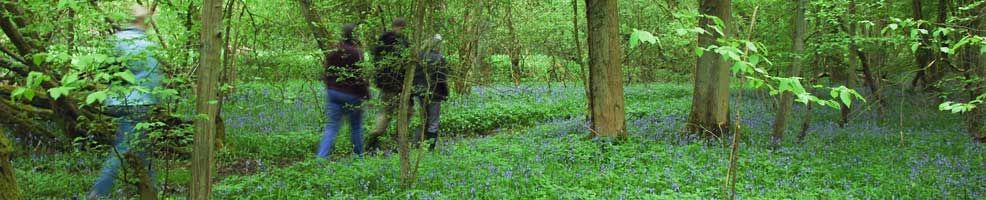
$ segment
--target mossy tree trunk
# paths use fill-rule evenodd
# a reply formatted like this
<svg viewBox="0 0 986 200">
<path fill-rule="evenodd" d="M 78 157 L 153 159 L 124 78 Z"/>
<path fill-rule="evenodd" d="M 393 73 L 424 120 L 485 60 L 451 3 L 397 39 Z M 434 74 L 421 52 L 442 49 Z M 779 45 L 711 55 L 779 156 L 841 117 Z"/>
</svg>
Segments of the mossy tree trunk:
<svg viewBox="0 0 986 200">
<path fill-rule="evenodd" d="M 21 193 L 15 179 L 14 170 L 10 162 L 11 155 L 13 152 L 13 146 L 7 138 L 3 127 L 0 127 L 0 199 L 8 199 L 13 200 L 22 199 Z"/>
<path fill-rule="evenodd" d="M 624 100 L 622 65 L 623 54 L 619 29 L 618 0 L 586 0 L 586 12 L 588 27 L 589 63 L 589 78 L 590 96 L 588 96 L 590 103 L 591 130 L 595 136 L 610 137 L 619 137 L 624 135 L 625 123 Z"/>
</svg>

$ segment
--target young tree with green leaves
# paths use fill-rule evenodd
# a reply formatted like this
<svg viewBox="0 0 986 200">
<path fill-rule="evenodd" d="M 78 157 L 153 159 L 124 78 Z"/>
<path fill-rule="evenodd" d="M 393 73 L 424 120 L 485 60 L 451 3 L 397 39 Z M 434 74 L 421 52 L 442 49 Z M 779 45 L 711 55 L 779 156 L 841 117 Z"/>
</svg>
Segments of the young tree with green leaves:
<svg viewBox="0 0 986 200">
<path fill-rule="evenodd" d="M 795 15 L 792 16 L 794 26 L 793 27 L 792 41 L 793 41 L 792 53 L 795 54 L 795 59 L 792 63 L 786 74 L 788 76 L 801 76 L 801 68 L 803 61 L 803 54 L 805 47 L 805 40 L 807 28 L 807 21 L 805 17 L 805 13 L 809 4 L 808 0 L 797 0 L 795 11 Z M 787 91 L 782 94 L 780 104 L 775 117 L 772 133 L 772 142 L 776 145 L 781 143 L 787 127 L 794 101 L 794 93 Z"/>
</svg>

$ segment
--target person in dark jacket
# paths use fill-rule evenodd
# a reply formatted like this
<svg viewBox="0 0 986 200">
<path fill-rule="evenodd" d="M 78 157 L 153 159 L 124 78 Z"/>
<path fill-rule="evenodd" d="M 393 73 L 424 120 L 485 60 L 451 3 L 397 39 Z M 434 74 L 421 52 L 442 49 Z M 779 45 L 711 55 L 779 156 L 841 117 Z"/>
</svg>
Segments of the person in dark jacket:
<svg viewBox="0 0 986 200">
<path fill-rule="evenodd" d="M 317 155 L 321 158 L 327 158 L 331 153 L 336 135 L 340 128 L 343 115 L 349 118 L 351 141 L 354 146 L 353 152 L 358 155 L 363 154 L 363 144 L 362 135 L 363 131 L 362 122 L 364 111 L 362 107 L 363 102 L 370 98 L 368 82 L 363 78 L 362 69 L 357 63 L 363 60 L 363 53 L 359 48 L 359 43 L 353 36 L 354 24 L 347 24 L 342 27 L 342 39 L 331 52 L 326 52 L 325 69 L 323 76 L 323 80 L 326 86 L 326 110 L 327 124 L 324 130 L 324 134 L 319 145 Z"/>
<path fill-rule="evenodd" d="M 378 69 L 374 77 L 374 81 L 377 88 L 380 89 L 380 98 L 383 107 L 381 112 L 377 119 L 375 124 L 368 137 L 368 149 L 374 150 L 380 148 L 379 139 L 386 131 L 392 121 L 392 117 L 396 115 L 399 108 L 398 103 L 404 78 L 405 67 L 409 65 L 410 61 L 407 57 L 407 50 L 409 46 L 407 39 L 402 32 L 406 22 L 402 18 L 397 18 L 392 22 L 391 31 L 385 33 L 380 36 L 378 40 L 379 44 L 374 48 L 373 53 L 374 60 Z"/>
<path fill-rule="evenodd" d="M 441 103 L 447 99 L 449 95 L 448 81 L 447 76 L 448 72 L 447 63 L 441 52 L 442 40 L 441 35 L 436 35 L 427 41 L 426 41 L 422 52 L 418 53 L 421 63 L 415 73 L 414 81 L 415 93 L 413 94 L 421 105 L 422 111 L 426 117 L 424 125 L 426 142 L 430 144 L 429 149 L 432 150 L 436 149 L 439 132 Z M 416 138 L 420 138 L 419 134 Z"/>
</svg>

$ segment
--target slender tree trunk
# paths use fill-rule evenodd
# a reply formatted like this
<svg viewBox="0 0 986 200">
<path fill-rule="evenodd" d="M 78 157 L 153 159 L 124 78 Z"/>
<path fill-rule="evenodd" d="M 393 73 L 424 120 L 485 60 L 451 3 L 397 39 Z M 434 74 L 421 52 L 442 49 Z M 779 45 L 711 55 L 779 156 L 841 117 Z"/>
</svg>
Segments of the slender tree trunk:
<svg viewBox="0 0 986 200">
<path fill-rule="evenodd" d="M 986 103 L 981 103 L 966 115 L 967 132 L 974 141 L 986 142 L 986 128 L 983 127 L 986 122 Z M 986 77 L 986 54 L 979 53 L 975 49 L 969 48 L 967 50 L 974 63 L 970 64 L 971 69 L 967 69 L 967 73 L 970 73 L 981 78 Z M 978 30 L 974 31 L 974 34 L 982 36 L 986 34 L 986 14 L 982 12 L 986 10 L 986 6 L 982 6 L 979 8 L 973 10 L 973 16 L 979 16 L 977 22 Z M 986 94 L 986 81 L 981 80 L 977 82 L 969 84 L 970 98 L 974 99 L 980 95 Z"/>
<path fill-rule="evenodd" d="M 508 50 L 511 66 L 510 70 L 511 72 L 511 77 L 515 85 L 519 86 L 522 79 L 522 72 L 520 66 L 521 59 L 521 55 L 522 48 L 520 42 L 518 41 L 513 19 L 514 15 L 513 8 L 513 1 L 507 1 L 507 18 L 506 16 L 508 31 L 509 31 L 510 39 Z"/>
<path fill-rule="evenodd" d="M 930 48 L 931 41 L 930 36 L 926 34 L 921 36 L 921 46 L 917 51 L 915 57 L 919 70 L 915 78 L 912 82 L 912 86 L 915 89 L 929 88 L 933 87 L 934 82 L 937 82 L 931 72 L 934 67 L 933 56 L 933 52 Z M 922 6 L 921 2 L 924 0 L 912 0 L 912 17 L 916 20 L 922 20 L 923 18 Z M 928 30 L 929 26 L 923 23 L 918 26 L 918 28 Z"/>
<path fill-rule="evenodd" d="M 850 51 L 858 58 L 861 68 L 864 74 L 864 82 L 866 86 L 868 86 L 874 98 L 874 102 L 878 109 L 879 120 L 883 118 L 883 111 L 882 102 L 883 100 L 878 81 L 879 77 L 874 77 L 871 66 L 870 59 L 868 59 L 867 55 L 857 43 L 859 34 L 858 27 L 854 22 L 849 25 L 848 33 L 852 39 L 849 44 Z M 850 17 L 856 14 L 856 1 L 852 0 L 850 3 L 849 13 Z M 855 74 L 851 75 L 855 77 Z"/>
<path fill-rule="evenodd" d="M 806 136 L 811 124 L 813 115 L 812 111 L 813 107 L 813 104 L 808 104 L 806 107 L 805 116 L 803 120 L 800 128 L 800 132 L 797 139 L 797 144 L 801 144 Z"/>
<path fill-rule="evenodd" d="M 694 133 L 700 133 L 717 137 L 728 131 L 729 82 L 730 78 L 729 64 L 713 52 L 707 52 L 698 58 L 694 75 L 695 79 L 693 99 L 687 125 L 689 130 Z M 698 48 L 704 48 L 717 44 L 716 40 L 721 37 L 728 36 L 733 31 L 729 27 L 732 22 L 731 9 L 731 0 L 701 0 L 699 13 L 720 18 L 726 26 L 721 29 L 725 35 L 718 34 L 709 27 L 717 25 L 712 19 L 704 17 L 699 20 L 699 27 L 709 30 L 710 34 L 700 34 L 698 38 Z"/>
<path fill-rule="evenodd" d="M 399 97 L 399 107 L 397 124 L 398 128 L 398 151 L 400 159 L 400 185 L 402 189 L 406 190 L 411 188 L 414 183 L 410 159 L 410 130 L 411 118 L 410 114 L 413 107 L 410 103 L 414 73 L 417 67 L 417 61 L 418 43 L 412 43 L 411 55 L 413 60 L 410 64 L 406 65 L 405 76 L 403 82 L 402 92 Z M 427 10 L 427 1 L 421 0 L 416 0 L 414 3 L 414 17 L 412 23 L 417 33 L 413 35 L 418 37 L 412 37 L 412 41 L 421 41 L 425 34 L 423 29 L 425 21 L 425 17 Z"/>
<path fill-rule="evenodd" d="M 305 18 L 309 27 L 313 33 L 314 38 L 319 48 L 323 50 L 323 54 L 328 54 L 327 50 L 331 48 L 331 44 L 329 43 L 331 34 L 321 25 L 321 18 L 316 11 L 314 11 L 310 0 L 298 0 L 299 4 L 301 8 L 301 13 Z"/>
<path fill-rule="evenodd" d="M 10 162 L 11 155 L 13 152 L 13 145 L 7 138 L 6 133 L 4 133 L 4 127 L 0 127 L 0 199 L 4 199 L 17 200 L 22 199 L 21 193 L 15 178 L 14 171 Z"/>
<path fill-rule="evenodd" d="M 789 76 L 800 76 L 804 53 L 805 45 L 805 39 L 807 27 L 807 23 L 805 15 L 808 5 L 808 0 L 798 0 L 797 3 L 794 17 L 793 52 L 797 57 L 795 61 L 792 64 L 787 74 Z M 794 94 L 790 92 L 784 92 L 782 95 L 779 109 L 773 125 L 772 142 L 775 146 L 781 144 L 787 125 L 793 105 L 793 100 Z"/>
<path fill-rule="evenodd" d="M 587 98 L 587 102 L 586 107 L 588 112 L 587 113 L 586 120 L 591 120 L 592 112 L 592 95 L 589 83 L 589 71 L 584 60 L 581 40 L 580 33 L 581 26 L 579 26 L 578 19 L 579 17 L 578 0 L 572 0 L 573 12 L 573 39 L 576 49 L 576 54 L 573 58 L 580 67 L 581 74 L 578 75 L 583 84 L 585 95 Z"/>
<path fill-rule="evenodd" d="M 218 98 L 218 85 L 222 64 L 222 49 L 223 45 L 221 27 L 223 8 L 222 0 L 203 0 L 201 33 L 202 47 L 200 57 L 200 64 L 197 83 L 198 91 L 196 102 L 196 110 L 197 114 L 195 123 L 196 127 L 192 159 L 192 178 L 190 200 L 211 199 L 211 187 L 213 159 L 215 145 L 216 119 L 218 108 L 218 102 L 222 100 Z"/>
<path fill-rule="evenodd" d="M 228 86 L 226 90 L 220 91 L 220 98 L 224 98 L 234 93 L 235 83 L 236 57 L 238 53 L 238 45 L 239 37 L 234 37 L 240 33 L 234 30 L 234 20 L 236 0 L 232 0 L 227 3 L 224 14 L 224 19 L 227 23 L 225 29 L 223 42 L 225 51 L 223 61 L 223 65 L 222 72 L 220 76 L 220 85 Z M 226 130 L 225 121 L 222 115 L 222 111 L 224 108 L 224 101 L 220 101 L 217 106 L 217 114 L 215 122 L 217 127 L 216 136 L 216 148 L 219 149 L 225 148 L 226 144 Z"/>
<path fill-rule="evenodd" d="M 157 200 L 157 194 L 153 187 L 152 183 L 152 179 L 149 172 L 150 172 L 151 167 L 150 163 L 145 164 L 143 160 L 138 157 L 134 152 L 130 151 L 124 155 L 126 161 L 128 166 L 133 169 L 133 174 L 138 178 L 138 182 L 136 184 L 138 193 L 141 200 Z"/>
<path fill-rule="evenodd" d="M 620 137 L 624 135 L 625 123 L 624 100 L 622 68 L 622 48 L 619 33 L 619 25 L 618 4 L 617 0 L 586 0 L 587 11 L 586 13 L 588 26 L 589 62 L 589 84 L 591 92 L 590 101 L 591 113 L 591 127 L 594 136 L 611 137 Z"/>
</svg>

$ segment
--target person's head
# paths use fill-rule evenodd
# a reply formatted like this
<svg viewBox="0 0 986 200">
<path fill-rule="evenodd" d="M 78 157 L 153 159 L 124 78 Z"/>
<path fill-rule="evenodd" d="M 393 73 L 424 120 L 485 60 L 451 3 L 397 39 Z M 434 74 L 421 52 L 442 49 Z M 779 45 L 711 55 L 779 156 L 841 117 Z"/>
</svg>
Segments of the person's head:
<svg viewBox="0 0 986 200">
<path fill-rule="evenodd" d="M 402 18 L 395 18 L 392 23 L 391 26 L 392 31 L 400 34 L 406 25 L 406 23 L 404 19 Z"/>
<path fill-rule="evenodd" d="M 148 21 L 152 17 L 153 13 L 145 7 L 140 5 L 133 5 L 131 8 L 131 16 L 134 20 L 130 24 L 139 28 L 147 28 Z"/>
<path fill-rule="evenodd" d="M 344 24 L 341 28 L 341 32 L 340 30 L 342 40 L 346 42 L 349 42 L 355 44 L 356 40 L 354 36 L 354 32 L 356 27 L 355 24 L 348 23 L 350 24 Z"/>
<path fill-rule="evenodd" d="M 424 49 L 427 51 L 441 51 L 443 40 L 442 36 L 440 34 L 436 34 L 431 38 L 425 41 L 425 44 Z"/>
</svg>

